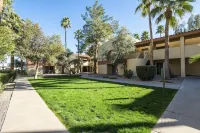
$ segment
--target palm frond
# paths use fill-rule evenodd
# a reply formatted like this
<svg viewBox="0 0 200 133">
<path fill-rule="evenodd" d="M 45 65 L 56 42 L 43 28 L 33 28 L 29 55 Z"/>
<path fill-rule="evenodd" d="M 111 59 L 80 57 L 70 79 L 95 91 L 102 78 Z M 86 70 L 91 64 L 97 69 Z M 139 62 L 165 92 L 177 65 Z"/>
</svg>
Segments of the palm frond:
<svg viewBox="0 0 200 133">
<path fill-rule="evenodd" d="M 195 55 L 191 57 L 190 56 L 189 63 L 191 64 L 200 60 L 200 54 L 196 54 L 198 55 Z"/>
</svg>

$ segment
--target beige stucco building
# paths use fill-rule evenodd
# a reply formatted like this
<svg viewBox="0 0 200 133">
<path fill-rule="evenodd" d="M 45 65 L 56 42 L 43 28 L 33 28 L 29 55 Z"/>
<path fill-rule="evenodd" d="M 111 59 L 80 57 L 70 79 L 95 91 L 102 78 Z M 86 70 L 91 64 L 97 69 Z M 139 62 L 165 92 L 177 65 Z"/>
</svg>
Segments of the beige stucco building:
<svg viewBox="0 0 200 133">
<path fill-rule="evenodd" d="M 45 61 L 39 63 L 38 73 L 41 74 L 47 74 L 51 73 L 60 74 L 62 73 L 62 66 L 47 64 L 49 63 L 45 63 Z M 80 67 L 80 72 L 91 72 L 91 70 L 92 70 L 90 65 L 91 59 L 89 55 L 84 54 L 80 54 L 79 56 L 82 61 L 82 63 Z M 36 68 L 36 64 L 32 62 L 27 59 L 26 64 L 26 70 L 28 75 L 34 75 L 35 73 Z M 72 56 L 75 58 L 73 59 L 78 58 L 78 54 L 72 54 L 71 56 Z M 64 69 L 64 73 L 68 74 L 70 72 L 66 69 Z M 77 69 L 73 64 L 72 64 L 70 68 L 73 69 Z M 74 70 L 76 71 L 78 70 Z"/>
<path fill-rule="evenodd" d="M 191 75 L 196 76 L 200 76 L 200 61 L 196 62 L 192 64 L 189 64 L 189 58 L 194 55 L 199 54 L 200 54 L 200 30 L 194 30 L 196 31 L 192 31 L 171 35 L 169 39 L 170 40 L 169 45 L 170 71 L 171 69 L 172 74 L 183 77 Z M 136 52 L 130 54 L 125 57 L 126 62 L 126 66 L 125 66 L 121 64 L 118 66 L 118 70 L 120 75 L 123 75 L 124 67 L 129 70 L 133 70 L 134 74 L 135 77 L 136 75 L 136 66 L 144 65 L 148 65 L 149 63 L 149 48 L 150 40 L 146 41 L 138 42 L 135 44 L 136 50 Z M 157 74 L 160 75 L 161 73 L 161 69 L 162 69 L 165 56 L 165 47 L 164 43 L 165 39 L 163 36 L 162 38 L 158 38 L 154 39 L 154 45 L 153 56 L 154 62 L 157 68 Z M 113 67 L 112 63 L 108 62 L 105 60 L 99 60 L 99 64 L 98 69 L 99 74 L 112 74 L 113 72 Z M 99 56 L 101 56 L 102 52 L 104 52 L 104 49 L 111 50 L 112 50 L 112 45 L 111 41 L 106 43 L 100 47 L 100 52 Z"/>
</svg>

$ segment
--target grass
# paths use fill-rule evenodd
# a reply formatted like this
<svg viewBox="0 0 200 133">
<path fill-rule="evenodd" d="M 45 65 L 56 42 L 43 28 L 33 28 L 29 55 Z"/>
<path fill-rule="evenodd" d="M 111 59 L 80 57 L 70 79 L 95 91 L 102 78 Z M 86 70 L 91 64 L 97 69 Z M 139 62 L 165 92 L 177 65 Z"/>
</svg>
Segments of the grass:
<svg viewBox="0 0 200 133">
<path fill-rule="evenodd" d="M 48 106 L 58 117 L 65 125 L 71 133 L 80 133 L 84 132 L 91 133 L 97 133 L 101 132 L 112 133 L 150 133 L 157 121 L 168 105 L 175 94 L 177 90 L 164 90 L 160 88 L 138 87 L 140 86 L 126 85 L 90 80 L 80 78 L 76 77 L 56 77 L 52 78 L 43 78 L 36 80 L 30 79 L 30 81 L 39 94 L 44 100 Z"/>
</svg>

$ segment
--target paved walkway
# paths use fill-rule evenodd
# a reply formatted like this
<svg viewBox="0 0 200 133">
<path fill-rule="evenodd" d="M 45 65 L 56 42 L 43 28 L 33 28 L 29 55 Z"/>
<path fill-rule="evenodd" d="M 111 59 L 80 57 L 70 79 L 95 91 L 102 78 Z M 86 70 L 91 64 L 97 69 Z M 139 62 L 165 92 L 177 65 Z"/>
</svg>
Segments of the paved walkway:
<svg viewBox="0 0 200 133">
<path fill-rule="evenodd" d="M 103 78 L 102 76 L 98 76 L 88 75 L 85 74 L 81 76 L 84 78 L 97 80 L 104 81 L 109 81 L 117 83 L 133 84 L 134 85 L 150 86 L 151 87 L 163 87 L 163 83 L 158 81 L 141 81 L 137 80 L 137 81 L 133 79 L 124 79 L 120 78 L 116 79 Z M 179 89 L 181 85 L 182 81 L 183 80 L 179 81 L 176 83 L 166 83 L 166 88 L 175 89 Z"/>
<path fill-rule="evenodd" d="M 2 93 L 0 93 L 0 132 L 3 125 L 6 115 L 10 102 L 12 95 L 15 84 L 16 83 L 10 83 L 6 85 L 6 87 Z"/>
<path fill-rule="evenodd" d="M 183 82 L 179 90 L 170 104 L 158 122 L 154 129 L 152 133 L 200 133 L 200 78 L 195 77 L 187 77 Z"/>
<path fill-rule="evenodd" d="M 6 118 L 1 131 L 3 133 L 67 133 L 67 131 L 63 124 L 62 124 L 54 114 L 47 106 L 27 80 L 26 78 L 18 78 L 16 82 L 16 87 L 13 93 L 12 99 L 7 113 Z"/>
</svg>

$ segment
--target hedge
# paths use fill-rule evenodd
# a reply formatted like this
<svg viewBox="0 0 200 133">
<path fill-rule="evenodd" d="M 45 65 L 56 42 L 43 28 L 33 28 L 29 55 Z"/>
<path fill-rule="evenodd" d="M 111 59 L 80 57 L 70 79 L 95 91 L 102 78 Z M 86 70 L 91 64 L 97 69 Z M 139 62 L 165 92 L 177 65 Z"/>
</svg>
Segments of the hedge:
<svg viewBox="0 0 200 133">
<path fill-rule="evenodd" d="M 128 78 L 132 78 L 133 74 L 133 71 L 131 70 L 126 70 L 125 69 L 124 76 Z"/>
<path fill-rule="evenodd" d="M 136 69 L 137 75 L 140 80 L 144 81 L 148 81 L 153 80 L 156 74 L 156 67 L 154 66 L 137 66 Z"/>
<path fill-rule="evenodd" d="M 1 91 L 4 87 L 6 83 L 11 82 L 13 82 L 15 79 L 17 75 L 18 74 L 14 71 L 0 71 L 0 93 Z"/>
</svg>

